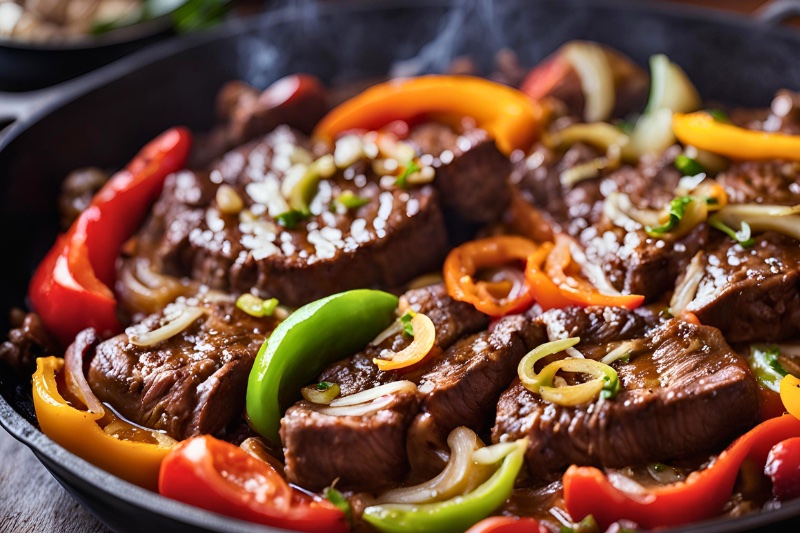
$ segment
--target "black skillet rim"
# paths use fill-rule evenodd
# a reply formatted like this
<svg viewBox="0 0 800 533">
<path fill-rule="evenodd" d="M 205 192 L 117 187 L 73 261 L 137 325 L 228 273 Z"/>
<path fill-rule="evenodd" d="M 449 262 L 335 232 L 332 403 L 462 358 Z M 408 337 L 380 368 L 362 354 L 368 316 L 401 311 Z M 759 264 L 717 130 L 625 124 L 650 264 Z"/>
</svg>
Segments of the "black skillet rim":
<svg viewBox="0 0 800 533">
<path fill-rule="evenodd" d="M 216 514 L 166 498 L 118 478 L 71 453 L 47 437 L 36 427 L 26 420 L 0 394 L 0 424 L 6 431 L 33 451 L 39 457 L 44 455 L 80 480 L 133 506 L 193 526 L 218 530 L 251 533 L 279 532 L 284 530 L 250 523 Z M 257 25 L 261 28 L 293 22 L 304 16 L 302 12 L 290 7 L 245 19 L 228 21 L 216 29 L 187 37 L 177 46 L 174 40 L 153 46 L 64 85 L 64 93 L 27 118 L 14 124 L 0 141 L 1 151 L 26 129 L 57 109 L 90 91 L 133 72 L 142 66 L 205 42 L 223 38 L 247 25 Z M 735 14 L 691 7 L 662 4 L 639 3 L 628 0 L 608 0 L 591 4 L 603 8 L 633 10 L 729 25 L 746 30 L 763 27 L 766 23 Z M 675 533 L 683 532 L 702 533 L 743 531 L 765 526 L 800 516 L 800 499 L 776 509 L 733 519 L 717 518 L 670 530 Z M 317 16 L 325 16 L 331 12 L 371 10 L 399 7 L 446 7 L 459 3 L 447 0 L 423 1 L 388 0 L 379 2 L 358 1 L 354 2 L 336 2 L 318 6 Z M 793 40 L 800 46 L 800 33 L 781 27 L 772 27 L 771 32 Z M 583 0 L 578 0 L 574 3 L 587 3 Z"/>
</svg>

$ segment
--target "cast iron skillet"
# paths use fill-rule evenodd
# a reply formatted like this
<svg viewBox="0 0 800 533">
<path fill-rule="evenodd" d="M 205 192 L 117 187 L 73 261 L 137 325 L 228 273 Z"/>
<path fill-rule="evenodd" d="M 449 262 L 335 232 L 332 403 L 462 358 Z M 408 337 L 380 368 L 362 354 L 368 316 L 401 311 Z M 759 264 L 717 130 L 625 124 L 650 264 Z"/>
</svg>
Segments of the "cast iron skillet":
<svg viewBox="0 0 800 533">
<path fill-rule="evenodd" d="M 55 202 L 59 181 L 72 169 L 86 165 L 119 167 L 146 141 L 171 125 L 182 124 L 201 130 L 212 125 L 214 95 L 225 81 L 239 78 L 261 87 L 290 72 L 312 72 L 330 83 L 384 73 L 403 59 L 401 73 L 442 70 L 453 57 L 468 53 L 488 72 L 495 52 L 505 45 L 516 50 L 525 64 L 532 65 L 565 41 L 581 37 L 613 45 L 643 65 L 651 54 L 664 52 L 685 68 L 705 98 L 745 105 L 766 105 L 777 88 L 800 89 L 800 35 L 741 18 L 668 8 L 610 2 L 507 0 L 501 3 L 477 0 L 451 9 L 449 2 L 395 2 L 377 5 L 325 5 L 316 12 L 307 9 L 278 11 L 256 19 L 230 22 L 215 32 L 163 43 L 62 87 L 60 96 L 41 99 L 46 103 L 12 126 L 0 143 L 0 245 L 5 273 L 0 279 L 0 332 L 8 330 L 7 309 L 24 304 L 24 293 L 32 269 L 55 238 L 57 227 Z M 0 422 L 11 434 L 31 448 L 58 481 L 97 517 L 116 531 L 269 531 L 261 527 L 225 518 L 171 501 L 116 478 L 69 453 L 38 431 L 31 403 L 29 379 L 14 376 L 0 371 Z M 716 520 L 684 529 L 696 532 L 739 531 L 784 521 L 800 524 L 800 500 L 780 509 L 735 520 Z"/>
</svg>

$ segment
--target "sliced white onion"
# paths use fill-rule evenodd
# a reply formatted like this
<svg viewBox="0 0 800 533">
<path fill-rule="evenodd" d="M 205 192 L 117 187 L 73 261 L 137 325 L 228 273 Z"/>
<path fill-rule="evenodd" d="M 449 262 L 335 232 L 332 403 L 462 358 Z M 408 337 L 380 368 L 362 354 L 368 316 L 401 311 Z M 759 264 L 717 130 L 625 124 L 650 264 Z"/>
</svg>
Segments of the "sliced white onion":
<svg viewBox="0 0 800 533">
<path fill-rule="evenodd" d="M 673 112 L 684 113 L 695 111 L 700 108 L 702 102 L 696 89 L 684 71 L 677 65 L 671 62 L 666 55 L 660 54 L 650 57 L 651 81 L 651 88 L 647 106 L 645 113 L 650 113 L 658 109 L 668 109 Z"/>
<path fill-rule="evenodd" d="M 450 449 L 450 459 L 440 474 L 428 481 L 414 486 L 391 490 L 382 494 L 375 503 L 391 503 L 412 504 L 446 500 L 469 491 L 475 487 L 466 487 L 469 472 L 473 467 L 473 452 L 482 448 L 483 444 L 473 431 L 465 427 L 460 427 L 453 430 L 448 437 L 447 442 Z"/>
<path fill-rule="evenodd" d="M 567 353 L 570 357 L 580 359 L 585 359 L 585 357 L 580 351 L 573 347 L 568 347 L 570 348 L 565 349 L 565 353 Z"/>
<path fill-rule="evenodd" d="M 605 356 L 600 360 L 600 362 L 607 365 L 611 365 L 615 361 L 624 357 L 635 349 L 637 344 L 635 341 L 626 341 L 621 344 L 617 347 L 612 350 Z"/>
<path fill-rule="evenodd" d="M 630 137 L 632 141 L 623 148 L 623 156 L 627 159 L 634 159 L 646 154 L 657 156 L 663 153 L 666 149 L 677 141 L 672 128 L 672 121 L 673 113 L 670 109 L 662 108 L 641 115 L 636 123 Z"/>
<path fill-rule="evenodd" d="M 616 192 L 611 192 L 607 197 L 603 205 L 604 215 L 615 225 L 629 231 L 635 231 L 646 226 L 654 227 L 660 225 L 660 212 L 652 210 L 643 210 L 635 207 L 627 194 Z"/>
<path fill-rule="evenodd" d="M 646 488 L 632 479 L 617 471 L 613 470 L 609 470 L 606 474 L 611 485 L 629 495 L 638 495 L 645 496 L 649 494 Z"/>
<path fill-rule="evenodd" d="M 679 285 L 676 288 L 670 301 L 670 312 L 673 316 L 677 316 L 687 308 L 695 298 L 699 285 L 703 278 L 704 272 L 702 261 L 704 254 L 702 250 L 697 252 L 690 262 Z"/>
<path fill-rule="evenodd" d="M 741 227 L 743 222 L 747 222 L 753 232 L 773 231 L 800 240 L 800 205 L 788 206 L 753 204 L 736 204 L 726 206 L 717 212 L 715 218 L 734 228 Z"/>
<path fill-rule="evenodd" d="M 580 80 L 582 89 L 585 98 L 584 117 L 585 122 L 594 122 L 608 119 L 613 111 L 615 100 L 615 88 L 612 70 L 605 53 L 601 47 L 594 43 L 577 41 L 565 45 L 563 58 L 573 66 Z"/>
<path fill-rule="evenodd" d="M 126 330 L 131 344 L 142 347 L 152 346 L 179 334 L 207 312 L 206 309 L 198 307 L 184 307 L 178 316 L 172 319 L 162 326 L 154 330 L 144 333 L 139 333 L 139 328 L 133 327 Z"/>
<path fill-rule="evenodd" d="M 369 343 L 376 346 L 379 345 L 387 339 L 393 336 L 400 334 L 403 330 L 403 325 L 400 319 L 396 319 L 392 324 L 379 334 Z"/>
<path fill-rule="evenodd" d="M 706 173 L 700 173 L 694 176 L 685 176 L 680 179 L 677 186 L 673 192 L 676 197 L 689 195 L 693 191 L 706 179 Z"/>
<path fill-rule="evenodd" d="M 330 407 L 336 407 L 351 406 L 366 403 L 386 395 L 396 394 L 402 392 L 413 392 L 417 389 L 415 384 L 410 381 L 403 380 L 382 385 L 354 394 L 338 398 L 334 400 L 330 403 Z"/>
<path fill-rule="evenodd" d="M 611 283 L 600 265 L 596 265 L 588 260 L 580 246 L 573 242 L 570 246 L 572 260 L 580 267 L 583 274 L 602 294 L 617 296 L 621 294 Z"/>
<path fill-rule="evenodd" d="M 516 449 L 521 446 L 520 440 L 515 442 L 501 443 L 479 449 L 473 452 L 472 458 L 475 463 L 483 465 L 495 465 Z M 522 440 L 526 442 L 525 447 L 527 447 L 527 438 Z"/>
<path fill-rule="evenodd" d="M 366 416 L 375 413 L 388 406 L 394 401 L 394 397 L 390 395 L 386 395 L 361 404 L 336 407 L 332 407 L 328 406 L 315 408 L 316 411 L 322 414 L 330 416 Z"/>
</svg>

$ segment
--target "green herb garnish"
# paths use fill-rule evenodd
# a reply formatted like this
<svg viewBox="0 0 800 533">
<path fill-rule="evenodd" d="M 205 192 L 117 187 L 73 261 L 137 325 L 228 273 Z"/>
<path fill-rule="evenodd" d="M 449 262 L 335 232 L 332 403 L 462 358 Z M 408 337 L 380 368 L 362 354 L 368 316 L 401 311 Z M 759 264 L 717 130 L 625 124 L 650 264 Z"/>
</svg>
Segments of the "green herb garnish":
<svg viewBox="0 0 800 533">
<path fill-rule="evenodd" d="M 620 389 L 620 384 L 619 379 L 613 379 L 613 380 L 606 376 L 604 378 L 605 384 L 599 396 L 604 399 L 613 399 L 619 393 Z M 623 356 L 629 358 L 629 354 L 627 356 Z"/>
<path fill-rule="evenodd" d="M 335 202 L 343 206 L 348 209 L 355 209 L 367 204 L 370 202 L 369 198 L 359 196 L 352 191 L 346 190 L 339 195 L 336 199 Z"/>
<path fill-rule="evenodd" d="M 662 235 L 671 231 L 676 227 L 683 217 L 685 213 L 687 205 L 695 200 L 695 198 L 691 196 L 682 196 L 674 199 L 670 202 L 669 209 L 669 220 L 660 226 L 653 227 L 647 226 L 645 230 L 647 234 L 653 237 L 657 237 Z"/>
<path fill-rule="evenodd" d="M 402 316 L 401 316 L 400 320 L 403 326 L 403 333 L 405 336 L 414 337 L 414 332 L 413 325 L 411 321 L 416 314 L 412 311 L 408 311 Z"/>
<path fill-rule="evenodd" d="M 319 391 L 325 391 L 331 388 L 334 384 L 330 382 L 321 382 L 317 383 L 316 388 Z"/>
<path fill-rule="evenodd" d="M 349 502 L 342 493 L 333 487 L 330 487 L 325 490 L 325 498 L 344 513 L 349 525 L 353 523 L 353 517 L 352 508 Z"/>
<path fill-rule="evenodd" d="M 278 224 L 283 227 L 287 229 L 294 229 L 301 222 L 307 219 L 307 215 L 297 210 L 291 210 L 278 215 L 275 219 Z"/>
<path fill-rule="evenodd" d="M 695 176 L 705 172 L 705 169 L 694 159 L 689 157 L 684 154 L 681 154 L 676 157 L 674 164 L 675 168 L 681 172 L 685 176 Z"/>
<path fill-rule="evenodd" d="M 751 227 L 746 221 L 742 221 L 740 230 L 736 231 L 732 228 L 717 218 L 713 218 L 709 220 L 710 225 L 716 229 L 726 234 L 744 248 L 748 248 L 754 245 L 754 240 L 751 235 Z"/>
<path fill-rule="evenodd" d="M 263 317 L 270 316 L 273 314 L 279 303 L 275 297 L 267 300 L 263 300 L 249 293 L 245 293 L 238 297 L 235 304 L 237 308 L 254 317 Z"/>
<path fill-rule="evenodd" d="M 409 176 L 414 173 L 419 171 L 421 169 L 413 159 L 405 166 L 403 173 L 395 180 L 395 185 L 402 188 L 407 188 L 407 181 Z"/>
<path fill-rule="evenodd" d="M 709 115 L 716 121 L 721 123 L 725 123 L 729 124 L 733 122 L 725 111 L 718 109 L 709 109 L 704 111 Z"/>
</svg>

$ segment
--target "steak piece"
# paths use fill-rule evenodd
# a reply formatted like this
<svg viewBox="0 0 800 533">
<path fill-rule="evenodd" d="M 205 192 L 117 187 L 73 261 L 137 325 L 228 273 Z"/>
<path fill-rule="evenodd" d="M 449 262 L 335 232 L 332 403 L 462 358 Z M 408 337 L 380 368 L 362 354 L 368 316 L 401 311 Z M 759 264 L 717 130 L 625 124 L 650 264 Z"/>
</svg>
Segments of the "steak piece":
<svg viewBox="0 0 800 533">
<path fill-rule="evenodd" d="M 270 318 L 255 318 L 239 310 L 231 303 L 201 303 L 206 313 L 183 331 L 159 343 L 146 347 L 134 345 L 128 336 L 136 331 L 150 331 L 158 328 L 167 316 L 179 309 L 180 300 L 160 313 L 149 316 L 140 324 L 115 337 L 101 343 L 95 349 L 88 373 L 89 384 L 99 399 L 109 404 L 128 420 L 149 428 L 166 431 L 172 437 L 180 440 L 201 434 L 216 434 L 242 414 L 247 380 L 257 352 L 276 322 Z"/>
<path fill-rule="evenodd" d="M 315 491 L 330 485 L 335 479 L 340 478 L 338 486 L 347 489 L 373 491 L 396 483 L 408 473 L 408 461 L 406 453 L 406 435 L 408 426 L 418 411 L 419 395 L 400 394 L 387 406 L 375 413 L 363 416 L 335 416 L 319 413 L 308 402 L 302 401 L 290 408 L 281 422 L 281 436 L 284 448 L 287 480 Z M 488 325 L 488 318 L 474 309 L 471 305 L 456 301 L 448 296 L 442 284 L 408 291 L 402 298 L 402 306 L 407 306 L 430 317 L 436 329 L 436 351 L 446 350 L 461 337 L 478 331 Z M 421 369 L 403 373 L 395 371 L 381 372 L 372 361 L 383 349 L 401 350 L 411 341 L 401 333 L 384 340 L 379 346 L 369 345 L 354 356 L 331 365 L 317 380 L 338 383 L 343 397 L 404 378 L 418 383 L 420 375 L 431 365 L 427 361 Z"/>
<path fill-rule="evenodd" d="M 376 412 L 361 416 L 338 416 L 320 413 L 308 401 L 301 401 L 288 409 L 281 423 L 281 436 L 284 446 L 287 480 L 309 490 L 318 491 L 330 486 L 337 478 L 336 487 L 361 491 L 377 491 L 395 484 L 404 479 L 408 471 L 408 460 L 406 454 L 406 431 L 418 408 L 418 395 L 411 393 L 399 393 L 392 396 L 389 404 Z"/>
<path fill-rule="evenodd" d="M 408 140 L 421 153 L 433 156 L 437 174 L 434 183 L 439 192 L 443 206 L 448 214 L 448 219 L 455 217 L 451 225 L 456 226 L 462 223 L 488 223 L 499 219 L 509 204 L 510 194 L 508 179 L 512 169 L 510 160 L 498 151 L 495 143 L 483 129 L 469 129 L 460 135 L 446 125 L 435 122 L 429 122 L 412 129 Z"/>
<path fill-rule="evenodd" d="M 727 170 L 719 174 L 716 179 L 725 188 L 731 203 L 756 203 L 790 205 L 800 204 L 800 163 L 774 160 L 772 161 L 749 161 L 733 163 Z"/>
<path fill-rule="evenodd" d="M 703 271 L 695 297 L 685 310 L 695 313 L 702 323 L 719 328 L 730 343 L 775 341 L 796 336 L 800 333 L 800 243 L 793 239 L 771 232 L 755 235 L 755 244 L 750 248 L 744 248 L 725 237 L 720 236 L 703 253 Z"/>
<path fill-rule="evenodd" d="M 754 423 L 758 418 L 757 385 L 744 360 L 729 347 L 717 329 L 673 319 L 656 327 L 639 340 L 628 363 L 617 361 L 613 365 L 618 371 L 622 389 L 615 399 L 594 401 L 585 405 L 566 407 L 546 402 L 526 389 L 516 380 L 500 399 L 492 440 L 498 443 L 528 436 L 530 441 L 526 456 L 527 467 L 535 475 L 558 471 L 571 464 L 592 465 L 615 468 L 669 460 L 714 451 Z M 623 330 L 611 328 L 621 333 L 612 335 L 595 344 L 606 344 L 605 351 L 587 346 L 583 354 L 597 358 L 611 349 L 607 341 L 619 339 Z M 593 344 L 596 340 L 581 335 L 582 344 Z"/>
<path fill-rule="evenodd" d="M 432 477 L 442 470 L 449 456 L 449 449 L 446 442 L 449 433 L 458 426 L 465 426 L 478 432 L 490 426 L 492 412 L 500 395 L 516 375 L 519 362 L 528 350 L 544 342 L 545 332 L 542 326 L 521 315 L 503 318 L 491 331 L 485 331 L 459 341 L 444 353 L 420 379 L 419 392 L 422 396 L 421 409 L 410 428 L 408 438 L 408 451 L 411 464 L 416 474 L 425 478 Z"/>
<path fill-rule="evenodd" d="M 254 288 L 264 297 L 277 297 L 284 305 L 297 306 L 333 293 L 355 288 L 376 286 L 393 287 L 439 267 L 446 251 L 446 231 L 436 192 L 430 185 L 408 189 L 384 189 L 368 160 L 362 159 L 328 179 L 321 180 L 315 198 L 310 204 L 311 218 L 297 222 L 279 218 L 290 210 L 281 189 L 294 158 L 313 159 L 307 139 L 297 132 L 281 127 L 259 140 L 227 153 L 209 173 L 184 171 L 168 177 L 162 194 L 138 239 L 144 254 L 152 254 L 167 274 L 186 276 L 220 290 L 246 292 Z M 223 184 L 232 187 L 243 201 L 245 209 L 238 214 L 223 214 L 215 200 L 216 190 Z M 366 204 L 353 209 L 339 209 L 333 202 L 345 190 L 367 200 Z"/>
</svg>

